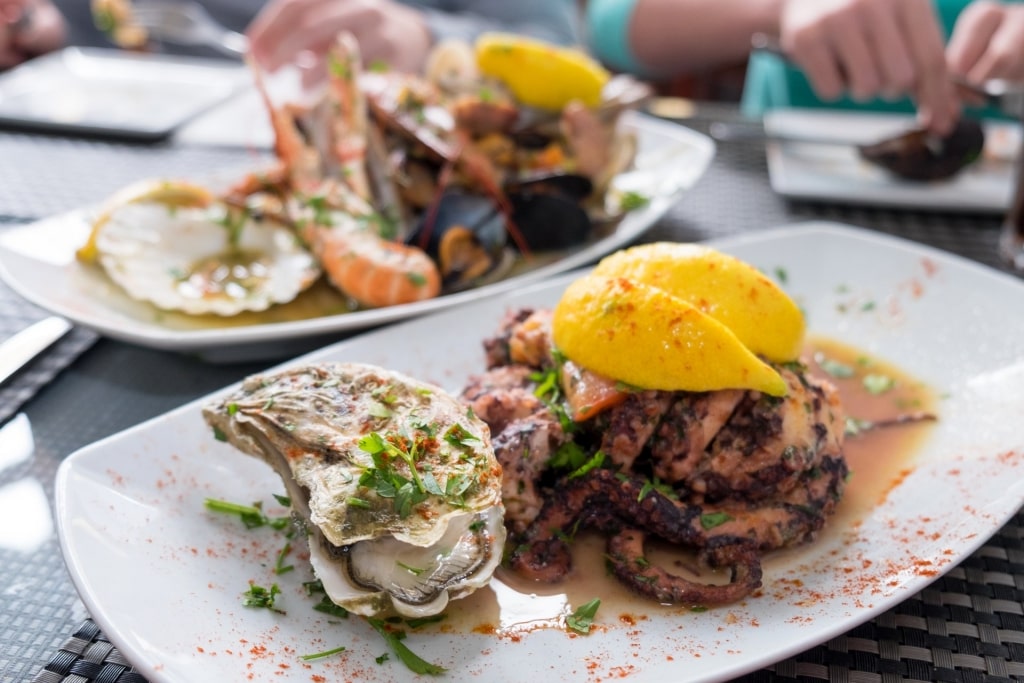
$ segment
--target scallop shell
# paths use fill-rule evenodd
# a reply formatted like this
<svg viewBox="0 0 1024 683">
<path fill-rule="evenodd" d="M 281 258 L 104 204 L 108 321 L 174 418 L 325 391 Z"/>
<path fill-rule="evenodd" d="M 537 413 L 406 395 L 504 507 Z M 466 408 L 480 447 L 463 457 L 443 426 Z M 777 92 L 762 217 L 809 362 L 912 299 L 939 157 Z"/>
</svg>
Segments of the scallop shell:
<svg viewBox="0 0 1024 683">
<path fill-rule="evenodd" d="M 216 203 L 208 207 L 177 207 L 158 202 L 138 202 L 125 204 L 112 210 L 96 235 L 97 259 L 111 279 L 133 298 L 151 303 L 164 310 L 179 310 L 192 315 L 209 314 L 231 316 L 247 311 L 262 311 L 275 304 L 291 301 L 317 279 L 321 271 L 314 258 L 299 242 L 292 231 L 277 222 L 245 216 L 236 226 L 226 219 L 228 207 Z"/>
</svg>

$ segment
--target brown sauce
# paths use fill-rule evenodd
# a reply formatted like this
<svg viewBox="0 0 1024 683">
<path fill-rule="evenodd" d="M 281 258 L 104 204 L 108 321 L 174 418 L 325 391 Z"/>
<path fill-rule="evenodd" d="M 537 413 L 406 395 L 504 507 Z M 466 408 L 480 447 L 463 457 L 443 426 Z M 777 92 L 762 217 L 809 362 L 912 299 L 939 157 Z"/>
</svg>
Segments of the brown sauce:
<svg viewBox="0 0 1024 683">
<path fill-rule="evenodd" d="M 573 574 L 565 581 L 554 586 L 525 581 L 506 569 L 499 569 L 488 587 L 451 606 L 443 630 L 475 630 L 513 639 L 539 628 L 564 628 L 562 617 L 596 597 L 601 599 L 600 620 L 606 624 L 618 620 L 628 625 L 649 615 L 686 612 L 685 608 L 660 605 L 637 596 L 605 571 L 605 539 L 596 532 L 584 531 L 577 534 L 573 547 Z M 935 413 L 936 397 L 928 387 L 884 361 L 833 340 L 814 338 L 806 346 L 804 358 L 813 373 L 831 380 L 839 390 L 846 415 L 856 422 L 885 420 L 911 412 Z M 841 504 L 819 538 L 848 529 L 880 503 L 912 465 L 913 455 L 933 423 L 924 421 L 864 431 L 846 438 L 844 448 L 851 475 Z M 692 574 L 693 554 L 663 545 L 649 548 L 649 559 L 676 574 Z M 800 547 L 771 553 L 764 562 L 765 576 L 770 578 L 772 565 L 802 551 Z M 706 570 L 698 579 L 704 582 L 723 582 L 725 576 L 708 576 Z"/>
</svg>

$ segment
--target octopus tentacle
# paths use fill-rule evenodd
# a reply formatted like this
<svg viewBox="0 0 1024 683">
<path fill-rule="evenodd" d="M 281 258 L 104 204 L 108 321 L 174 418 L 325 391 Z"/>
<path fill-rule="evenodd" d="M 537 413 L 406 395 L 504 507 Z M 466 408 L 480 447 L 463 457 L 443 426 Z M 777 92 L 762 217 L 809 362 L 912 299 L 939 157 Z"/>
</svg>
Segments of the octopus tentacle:
<svg viewBox="0 0 1024 683">
<path fill-rule="evenodd" d="M 731 603 L 748 595 L 761 586 L 762 570 L 758 551 L 753 544 L 742 539 L 719 537 L 716 542 L 701 551 L 700 560 L 711 567 L 725 567 L 730 569 L 730 581 L 726 584 L 709 584 L 696 582 L 671 573 L 647 560 L 643 549 L 648 534 L 635 529 L 626 529 L 608 539 L 608 563 L 616 577 L 635 591 L 662 603 L 709 606 Z"/>
<path fill-rule="evenodd" d="M 669 541 L 692 546 L 700 544 L 699 507 L 679 507 L 672 500 L 655 490 L 649 490 L 644 480 L 626 475 L 618 475 L 609 469 L 596 469 L 566 483 L 561 489 L 558 499 L 549 498 L 525 535 L 524 542 L 515 549 L 510 558 L 511 567 L 519 573 L 534 580 L 549 581 L 564 578 L 571 570 L 571 557 L 567 545 L 566 534 L 584 522 L 600 527 L 617 527 L 625 523 L 652 531 Z M 605 510 L 614 514 L 599 514 Z"/>
</svg>

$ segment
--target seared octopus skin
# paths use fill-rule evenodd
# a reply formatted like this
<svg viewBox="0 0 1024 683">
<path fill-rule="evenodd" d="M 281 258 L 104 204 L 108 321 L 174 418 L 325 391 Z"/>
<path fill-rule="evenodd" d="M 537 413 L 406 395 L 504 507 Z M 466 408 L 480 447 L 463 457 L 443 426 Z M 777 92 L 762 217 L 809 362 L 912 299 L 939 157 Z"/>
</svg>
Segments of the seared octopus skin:
<svg viewBox="0 0 1024 683">
<path fill-rule="evenodd" d="M 536 311 L 530 308 L 508 310 L 501 320 L 496 334 L 483 342 L 487 369 L 516 363 L 539 368 L 541 362 L 528 362 L 522 354 L 523 349 L 536 349 L 540 343 L 544 355 L 551 349 L 546 333 L 542 339 L 537 339 L 531 334 L 533 330 L 540 329 L 544 330 L 549 329 L 546 325 L 539 325 L 530 321 L 536 312 L 539 317 L 536 322 L 550 321 L 550 311 Z"/>
<path fill-rule="evenodd" d="M 531 377 L 534 371 L 524 365 L 506 365 L 471 377 L 461 396 L 473 412 L 492 428 L 492 444 L 496 457 L 503 468 L 502 489 L 506 526 L 514 533 L 523 533 L 539 512 L 543 503 L 539 483 L 547 468 L 548 462 L 558 448 L 569 439 L 559 419 L 534 393 L 537 385 Z"/>
<path fill-rule="evenodd" d="M 829 382 L 809 375 L 799 362 L 776 367 L 789 387 L 786 397 L 776 398 L 752 391 L 722 390 L 713 392 L 635 391 L 594 417 L 571 425 L 571 435 L 534 393 L 533 373 L 556 366 L 550 332 L 550 311 L 533 309 L 507 312 L 497 336 L 485 343 L 490 371 L 469 384 L 464 396 L 491 427 L 498 456 L 508 479 L 503 489 L 512 515 L 506 521 L 518 543 L 508 560 L 513 569 L 526 577 L 547 582 L 564 580 L 572 570 L 568 541 L 578 528 L 593 527 L 608 535 L 608 561 L 611 572 L 637 592 L 664 603 L 715 605 L 738 600 L 759 588 L 762 576 L 760 558 L 764 552 L 810 541 L 824 525 L 842 496 L 848 472 L 842 449 L 844 418 L 837 392 Z M 647 561 L 643 545 L 650 536 L 697 551 L 698 564 L 728 569 L 732 578 L 726 585 L 707 585 L 675 575 Z M 570 439 L 589 452 L 603 451 L 604 465 L 574 478 L 555 479 L 559 472 L 550 468 L 546 460 Z"/>
<path fill-rule="evenodd" d="M 763 552 L 809 541 L 821 529 L 841 498 L 848 472 L 844 458 L 824 457 L 818 470 L 811 472 L 786 495 L 769 502 L 715 506 L 675 501 L 641 478 L 606 469 L 595 469 L 558 487 L 558 497 L 550 497 L 509 558 L 511 567 L 519 574 L 538 581 L 555 582 L 570 576 L 572 564 L 566 533 L 587 525 L 612 534 L 608 548 L 608 560 L 616 576 L 635 590 L 665 602 L 711 605 L 734 601 L 759 587 L 761 576 L 760 557 Z M 643 544 L 649 534 L 671 543 L 699 550 L 699 561 L 713 567 L 728 567 L 733 574 L 728 586 L 707 586 L 671 574 L 645 559 Z"/>
<path fill-rule="evenodd" d="M 597 423 L 601 439 L 601 449 L 619 469 L 629 470 L 650 439 L 673 402 L 672 392 L 658 391 L 643 391 L 630 394 L 624 401 L 601 415 Z"/>
<path fill-rule="evenodd" d="M 845 423 L 837 392 L 832 385 L 789 367 L 777 367 L 789 391 L 783 399 L 748 391 L 729 418 L 718 431 L 693 472 L 682 481 L 695 493 L 713 501 L 738 496 L 752 500 L 767 499 L 796 485 L 805 472 L 816 467 L 823 455 L 840 453 L 842 433 Z"/>
<path fill-rule="evenodd" d="M 762 572 L 758 551 L 748 544 L 735 542 L 725 537 L 713 539 L 703 551 L 703 559 L 710 567 L 729 567 L 731 580 L 726 584 L 703 584 L 674 575 L 646 560 L 644 553 L 645 533 L 635 529 L 627 529 L 611 537 L 608 542 L 608 563 L 613 574 L 636 592 L 664 604 L 675 604 L 706 607 L 732 603 L 750 594 L 761 586 Z"/>
<path fill-rule="evenodd" d="M 530 378 L 534 371 L 530 368 L 522 365 L 504 365 L 471 377 L 461 393 L 462 400 L 467 403 L 474 413 L 488 424 L 493 435 L 499 434 L 510 422 L 527 417 L 547 407 L 534 393 L 537 384 Z"/>
<path fill-rule="evenodd" d="M 549 461 L 559 446 L 569 440 L 556 416 L 545 408 L 530 416 L 512 422 L 492 440 L 497 459 L 503 468 L 502 497 L 505 508 L 505 524 L 514 535 L 524 533 L 540 512 L 544 501 L 538 483 L 547 469 Z"/>
</svg>

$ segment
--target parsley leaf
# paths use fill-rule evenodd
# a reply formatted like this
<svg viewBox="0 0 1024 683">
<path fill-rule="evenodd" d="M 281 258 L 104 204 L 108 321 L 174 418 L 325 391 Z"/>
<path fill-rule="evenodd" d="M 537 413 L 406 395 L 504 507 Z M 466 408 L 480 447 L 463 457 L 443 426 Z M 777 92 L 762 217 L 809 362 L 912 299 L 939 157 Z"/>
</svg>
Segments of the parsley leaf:
<svg viewBox="0 0 1024 683">
<path fill-rule="evenodd" d="M 585 635 L 590 632 L 594 618 L 600 605 L 600 599 L 596 598 L 579 607 L 570 615 L 566 616 L 566 625 L 572 630 Z"/>
<path fill-rule="evenodd" d="M 709 513 L 701 515 L 700 522 L 703 529 L 708 530 L 712 529 L 720 525 L 733 520 L 733 517 L 724 512 L 717 512 L 715 513 Z"/>
<path fill-rule="evenodd" d="M 396 632 L 389 629 L 385 622 L 379 619 L 367 618 L 368 623 L 383 636 L 388 645 L 403 664 L 412 671 L 418 674 L 437 675 L 445 673 L 447 669 L 424 660 L 417 655 L 401 642 L 405 634 L 400 631 Z"/>
</svg>

